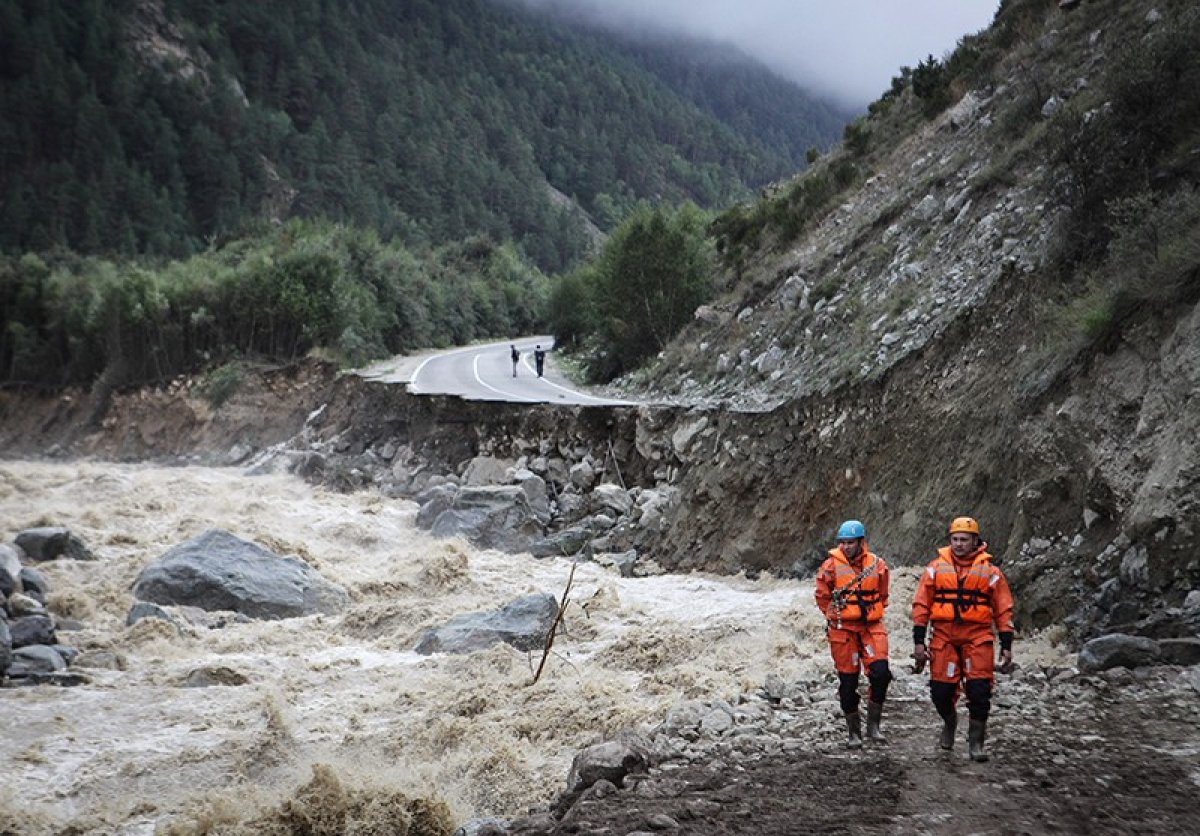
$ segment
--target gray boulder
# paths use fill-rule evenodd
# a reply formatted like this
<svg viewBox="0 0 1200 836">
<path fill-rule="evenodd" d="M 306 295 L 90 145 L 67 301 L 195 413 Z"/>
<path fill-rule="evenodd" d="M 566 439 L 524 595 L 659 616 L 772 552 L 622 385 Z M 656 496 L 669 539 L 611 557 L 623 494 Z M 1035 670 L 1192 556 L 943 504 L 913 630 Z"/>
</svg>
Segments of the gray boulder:
<svg viewBox="0 0 1200 836">
<path fill-rule="evenodd" d="M 46 596 L 49 592 L 49 583 L 44 574 L 33 567 L 21 567 L 19 579 L 21 585 L 26 593 L 38 598 L 44 602 Z"/>
<path fill-rule="evenodd" d="M 39 527 L 20 532 L 15 539 L 15 543 L 31 561 L 39 562 L 53 560 L 62 557 L 75 560 L 95 560 L 95 557 L 79 538 L 63 527 Z"/>
<path fill-rule="evenodd" d="M 1110 634 L 1087 641 L 1079 653 L 1078 668 L 1085 673 L 1094 673 L 1116 667 L 1134 668 L 1159 663 L 1161 656 L 1161 650 L 1157 641 L 1144 637 L 1121 634 Z"/>
<path fill-rule="evenodd" d="M 576 555 L 581 552 L 592 538 L 593 534 L 588 526 L 584 525 L 564 529 L 535 540 L 529 544 L 528 550 L 531 555 L 538 558 Z"/>
<path fill-rule="evenodd" d="M 544 646 L 546 636 L 558 613 L 558 603 L 550 594 L 541 593 L 524 596 L 495 611 L 458 615 L 442 626 L 430 629 L 422 637 L 414 649 L 418 653 L 425 655 L 439 652 L 461 654 L 469 653 L 489 647 L 502 641 L 520 650 L 534 650 Z"/>
<path fill-rule="evenodd" d="M 0 614 L 0 679 L 2 679 L 12 662 L 13 657 L 12 640 L 7 620 Z"/>
<path fill-rule="evenodd" d="M 513 461 L 499 459 L 488 456 L 477 456 L 469 462 L 462 476 L 463 485 L 472 486 L 498 485 L 505 484 L 509 479 L 509 471 L 514 465 Z"/>
<path fill-rule="evenodd" d="M 615 740 L 594 745 L 578 752 L 573 760 L 567 780 L 568 793 L 579 793 L 601 780 L 606 780 L 618 787 L 622 787 L 624 780 L 629 774 L 646 772 L 649 766 L 650 755 L 646 749 L 630 742 Z"/>
<path fill-rule="evenodd" d="M 615 484 L 609 483 L 603 483 L 595 487 L 590 496 L 590 505 L 592 513 L 603 513 L 613 517 L 619 517 L 629 513 L 633 506 L 633 501 L 626 490 Z"/>
<path fill-rule="evenodd" d="M 1190 666 L 1200 664 L 1200 638 L 1192 637 L 1162 639 L 1158 642 L 1161 652 L 1163 662 L 1183 666 Z"/>
<path fill-rule="evenodd" d="M 482 487 L 467 487 L 460 489 L 449 508 L 438 515 L 430 531 L 437 537 L 463 536 L 476 547 L 513 552 L 525 551 L 532 540 L 542 534 L 542 528 L 523 489 L 517 486 L 486 486 Z"/>
<path fill-rule="evenodd" d="M 224 666 L 205 666 L 190 671 L 181 684 L 181 687 L 194 688 L 221 686 L 242 686 L 250 681 L 246 675 L 234 669 Z"/>
<path fill-rule="evenodd" d="M 629 578 L 634 577 L 634 572 L 638 557 L 638 553 L 635 549 L 619 553 L 603 553 L 594 555 L 592 559 L 598 564 L 615 570 L 623 577 Z"/>
<path fill-rule="evenodd" d="M 143 601 L 134 602 L 127 615 L 126 626 L 131 626 L 144 618 L 155 618 L 166 622 L 179 629 L 179 623 L 166 610 L 157 604 Z"/>
<path fill-rule="evenodd" d="M 549 494 L 546 482 L 543 478 L 526 469 L 518 469 L 513 475 L 513 480 L 524 492 L 534 514 L 542 525 L 549 524 L 551 516 Z"/>
<path fill-rule="evenodd" d="M 62 657 L 53 647 L 39 644 L 22 647 L 13 651 L 13 659 L 8 672 L 10 677 L 15 678 L 42 673 L 53 673 L 65 670 L 67 666 L 66 662 Z"/>
<path fill-rule="evenodd" d="M 545 461 L 545 472 L 541 473 L 535 469 L 535 471 L 544 476 L 548 481 L 561 488 L 567 484 L 570 480 L 570 469 L 568 464 L 563 458 L 553 457 Z"/>
<path fill-rule="evenodd" d="M 7 608 L 10 615 L 15 618 L 32 615 L 47 615 L 48 613 L 42 601 L 32 596 L 19 592 L 14 592 L 7 598 Z"/>
<path fill-rule="evenodd" d="M 557 512 L 555 516 L 555 524 L 560 525 L 572 524 L 579 521 L 586 517 L 588 512 L 588 502 L 585 496 L 572 489 L 568 492 L 561 493 L 556 497 Z"/>
<path fill-rule="evenodd" d="M 22 567 L 17 550 L 8 544 L 0 544 L 0 595 L 7 596 L 14 591 L 20 591 L 21 587 L 19 582 L 21 577 Z"/>
<path fill-rule="evenodd" d="M 50 617 L 46 615 L 30 615 L 12 620 L 9 624 L 12 648 L 15 649 L 33 645 L 52 645 L 57 643 L 53 623 Z"/>
<path fill-rule="evenodd" d="M 458 489 L 455 485 L 444 484 L 428 488 L 417 495 L 414 499 L 420 506 L 415 522 L 418 527 L 425 530 L 431 529 L 439 516 L 451 507 Z"/>
<path fill-rule="evenodd" d="M 590 490 L 594 484 L 596 476 L 594 469 L 590 461 L 584 460 L 570 467 L 569 474 L 570 483 L 581 492 L 586 492 Z"/>
<path fill-rule="evenodd" d="M 280 556 L 222 530 L 212 529 L 168 551 L 139 574 L 132 591 L 137 598 L 159 604 L 195 606 L 205 610 L 230 610 L 252 618 L 278 619 L 342 611 L 349 603 L 349 595 L 344 589 L 325 580 L 313 569 L 296 558 Z"/>
<path fill-rule="evenodd" d="M 62 658 L 67 665 L 71 666 L 80 654 L 80 650 L 74 647 L 55 643 L 52 647 Z"/>
</svg>

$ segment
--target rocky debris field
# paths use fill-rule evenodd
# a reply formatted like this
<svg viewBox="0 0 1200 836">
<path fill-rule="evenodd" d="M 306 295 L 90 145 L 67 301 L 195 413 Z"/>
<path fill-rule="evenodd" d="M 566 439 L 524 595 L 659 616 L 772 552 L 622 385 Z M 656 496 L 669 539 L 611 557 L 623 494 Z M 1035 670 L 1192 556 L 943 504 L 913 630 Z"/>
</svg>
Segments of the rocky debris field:
<svg viewBox="0 0 1200 836">
<path fill-rule="evenodd" d="M 27 685 L 45 684 L 78 685 L 85 679 L 67 670 L 79 655 L 78 649 L 60 642 L 57 630 L 77 628 L 78 622 L 57 620 L 47 607 L 47 597 L 52 587 L 45 575 L 32 564 L 63 558 L 74 560 L 95 560 L 93 554 L 80 539 L 64 528 L 49 526 L 32 528 L 19 532 L 12 543 L 0 543 L 0 684 L 7 678 L 13 683 Z"/>
<path fill-rule="evenodd" d="M 679 705 L 651 736 L 623 743 L 628 769 L 592 770 L 592 785 L 565 795 L 544 810 L 511 822 L 468 822 L 460 834 L 580 834 L 630 836 L 654 833 L 721 834 L 1023 834 L 1068 833 L 1109 834 L 1197 832 L 1200 816 L 1193 799 L 1200 780 L 1200 669 L 1163 666 L 1137 669 L 1114 668 L 1093 677 L 1071 669 L 1020 670 L 1000 680 L 989 730 L 990 762 L 975 764 L 966 758 L 965 721 L 960 721 L 960 740 L 949 754 L 936 748 L 939 721 L 927 699 L 924 679 L 905 673 L 893 684 L 885 712 L 886 743 L 851 752 L 842 745 L 842 722 L 828 681 L 786 685 L 769 679 L 763 691 L 743 695 L 736 705 L 714 702 Z"/>
</svg>

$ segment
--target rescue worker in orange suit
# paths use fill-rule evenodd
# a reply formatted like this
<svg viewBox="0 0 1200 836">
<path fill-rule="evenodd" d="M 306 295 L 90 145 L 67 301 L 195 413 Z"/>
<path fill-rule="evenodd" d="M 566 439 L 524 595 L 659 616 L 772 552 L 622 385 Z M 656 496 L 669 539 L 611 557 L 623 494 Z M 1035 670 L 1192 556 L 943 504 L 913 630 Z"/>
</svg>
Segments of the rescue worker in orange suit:
<svg viewBox="0 0 1200 836">
<path fill-rule="evenodd" d="M 1012 668 L 1013 598 L 1002 571 L 992 563 L 976 519 L 959 516 L 949 525 L 949 546 L 940 548 L 937 556 L 923 572 L 912 606 L 915 671 L 920 672 L 929 662 L 931 699 L 944 723 L 939 742 L 941 749 L 952 750 L 957 726 L 956 705 L 960 683 L 966 696 L 969 721 L 968 745 L 971 761 L 987 761 L 986 729 L 993 686 L 995 663 L 994 642 L 1000 640 L 999 669 L 1007 674 Z M 932 625 L 932 636 L 926 633 Z"/>
<path fill-rule="evenodd" d="M 885 561 L 869 552 L 864 525 L 858 520 L 848 520 L 838 528 L 837 544 L 818 570 L 815 585 L 816 604 L 827 619 L 827 635 L 839 681 L 838 696 L 847 723 L 849 748 L 860 748 L 863 743 L 858 687 L 861 668 L 866 670 L 869 684 L 866 735 L 870 741 L 885 742 L 880 730 L 882 710 L 888 686 L 892 678 L 888 661 L 888 636 L 883 621 L 889 593 L 889 571 Z"/>
</svg>

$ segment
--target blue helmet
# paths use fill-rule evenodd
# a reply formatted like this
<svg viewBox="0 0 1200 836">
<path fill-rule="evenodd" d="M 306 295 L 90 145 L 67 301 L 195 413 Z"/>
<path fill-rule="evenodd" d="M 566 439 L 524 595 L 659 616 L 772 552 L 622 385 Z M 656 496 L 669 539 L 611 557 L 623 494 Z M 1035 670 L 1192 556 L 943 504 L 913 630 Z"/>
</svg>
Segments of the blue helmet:
<svg viewBox="0 0 1200 836">
<path fill-rule="evenodd" d="M 847 520 L 841 524 L 837 532 L 837 540 L 850 539 L 858 539 L 866 537 L 865 527 L 859 520 Z"/>
</svg>

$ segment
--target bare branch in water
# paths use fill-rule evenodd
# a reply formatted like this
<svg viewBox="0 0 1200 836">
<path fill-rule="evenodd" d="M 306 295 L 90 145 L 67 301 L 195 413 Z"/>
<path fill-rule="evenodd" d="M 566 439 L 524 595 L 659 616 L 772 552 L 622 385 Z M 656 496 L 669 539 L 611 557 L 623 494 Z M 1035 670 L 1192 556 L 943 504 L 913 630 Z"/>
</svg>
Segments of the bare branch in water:
<svg viewBox="0 0 1200 836">
<path fill-rule="evenodd" d="M 557 630 L 563 619 L 567 606 L 570 601 L 569 596 L 577 564 L 573 563 L 562 595 L 557 614 L 548 631 L 542 656 L 536 671 L 529 685 L 534 685 L 539 679 L 545 664 L 551 652 Z"/>
</svg>

